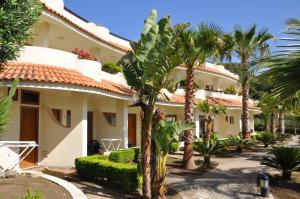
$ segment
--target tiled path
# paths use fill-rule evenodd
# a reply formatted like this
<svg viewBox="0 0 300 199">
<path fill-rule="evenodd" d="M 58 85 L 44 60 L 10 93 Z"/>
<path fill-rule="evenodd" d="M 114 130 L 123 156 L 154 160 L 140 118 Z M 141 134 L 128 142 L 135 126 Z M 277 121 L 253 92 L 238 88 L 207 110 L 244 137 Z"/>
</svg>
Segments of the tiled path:
<svg viewBox="0 0 300 199">
<path fill-rule="evenodd" d="M 180 175 L 180 173 L 170 174 L 168 179 L 172 184 L 174 189 L 179 192 L 183 199 L 227 199 L 227 198 L 248 199 L 259 198 L 256 186 L 256 177 L 259 171 L 264 171 L 269 168 L 259 164 L 262 156 L 266 154 L 266 151 L 262 150 L 259 152 L 245 152 L 238 156 L 234 156 L 230 158 L 213 158 L 212 160 L 219 163 L 218 167 L 209 172 L 207 172 L 202 175 Z M 299 145 L 298 137 L 295 137 L 293 141 L 289 145 Z"/>
</svg>

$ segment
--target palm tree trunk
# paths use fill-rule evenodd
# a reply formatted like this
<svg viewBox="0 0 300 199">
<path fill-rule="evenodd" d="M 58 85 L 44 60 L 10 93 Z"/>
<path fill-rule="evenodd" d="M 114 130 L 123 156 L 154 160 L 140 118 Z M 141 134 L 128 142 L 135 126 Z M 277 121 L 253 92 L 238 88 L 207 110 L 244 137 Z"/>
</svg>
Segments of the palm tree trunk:
<svg viewBox="0 0 300 199">
<path fill-rule="evenodd" d="M 193 65 L 187 65 L 186 76 L 185 98 L 185 122 L 187 123 L 194 122 L 194 72 Z M 195 168 L 195 164 L 193 158 L 193 148 L 192 144 L 193 140 L 193 132 L 194 131 L 190 130 L 184 132 L 185 136 L 184 153 L 183 160 L 183 164 L 184 168 L 188 169 L 192 169 Z"/>
<path fill-rule="evenodd" d="M 142 189 L 143 195 L 145 199 L 150 199 L 151 197 L 151 171 L 150 167 L 151 147 L 151 130 L 152 120 L 153 106 L 149 105 L 144 105 L 142 106 L 143 116 L 142 120 L 141 141 L 141 150 L 142 148 L 141 157 L 141 162 L 143 177 L 143 184 Z"/>
<path fill-rule="evenodd" d="M 275 119 L 276 115 L 274 111 L 272 111 L 270 121 L 270 132 L 274 134 L 276 130 L 275 121 Z"/>
<path fill-rule="evenodd" d="M 204 140 L 204 141 L 208 147 L 211 137 L 212 131 L 213 121 L 211 117 L 209 116 L 206 122 L 207 122 L 206 125 L 207 123 L 207 128 L 206 126 L 207 132 L 205 133 Z"/>
<path fill-rule="evenodd" d="M 243 83 L 242 88 L 242 132 L 243 138 L 247 139 L 250 138 L 250 134 L 249 119 L 249 102 L 248 104 L 249 98 L 249 84 L 247 80 L 246 83 Z"/>
<path fill-rule="evenodd" d="M 284 113 L 285 112 L 281 111 L 279 113 L 279 132 L 280 134 L 284 134 L 285 132 L 285 124 Z"/>
</svg>

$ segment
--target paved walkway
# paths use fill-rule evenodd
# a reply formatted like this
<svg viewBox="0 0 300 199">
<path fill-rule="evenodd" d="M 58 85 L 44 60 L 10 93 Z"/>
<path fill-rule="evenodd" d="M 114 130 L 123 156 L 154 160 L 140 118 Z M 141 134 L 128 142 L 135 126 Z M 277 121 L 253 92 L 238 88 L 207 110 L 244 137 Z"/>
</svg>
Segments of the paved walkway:
<svg viewBox="0 0 300 199">
<path fill-rule="evenodd" d="M 234 156 L 229 158 L 212 158 L 212 161 L 215 161 L 219 163 L 218 167 L 208 172 L 204 172 L 202 176 L 193 174 L 189 175 L 177 173 L 169 175 L 168 179 L 174 189 L 179 192 L 179 193 L 183 199 L 201 198 L 202 199 L 225 199 L 229 198 L 248 199 L 259 198 L 256 186 L 256 179 L 258 172 L 270 169 L 260 164 L 262 156 L 266 154 L 266 150 L 261 150 L 258 152 L 245 152 L 238 156 Z M 299 145 L 298 137 L 295 137 L 293 141 L 289 145 Z"/>
</svg>

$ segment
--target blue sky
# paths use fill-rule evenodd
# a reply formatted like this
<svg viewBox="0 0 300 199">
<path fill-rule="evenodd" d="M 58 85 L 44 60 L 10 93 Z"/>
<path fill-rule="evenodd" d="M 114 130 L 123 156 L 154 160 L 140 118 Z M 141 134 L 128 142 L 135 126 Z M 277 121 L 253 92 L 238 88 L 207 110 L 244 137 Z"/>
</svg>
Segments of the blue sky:
<svg viewBox="0 0 300 199">
<path fill-rule="evenodd" d="M 140 33 L 143 28 L 143 22 L 153 8 L 158 9 L 159 18 L 170 14 L 173 24 L 184 22 L 191 22 L 194 27 L 201 22 L 210 22 L 218 24 L 222 27 L 224 31 L 231 31 L 234 24 L 239 24 L 245 27 L 255 23 L 261 28 L 269 28 L 270 32 L 280 37 L 284 22 L 288 18 L 295 17 L 300 19 L 300 0 L 125 0 L 65 0 L 65 6 L 81 16 L 95 23 L 108 27 L 110 31 L 126 38 L 133 40 L 138 40 Z"/>
</svg>

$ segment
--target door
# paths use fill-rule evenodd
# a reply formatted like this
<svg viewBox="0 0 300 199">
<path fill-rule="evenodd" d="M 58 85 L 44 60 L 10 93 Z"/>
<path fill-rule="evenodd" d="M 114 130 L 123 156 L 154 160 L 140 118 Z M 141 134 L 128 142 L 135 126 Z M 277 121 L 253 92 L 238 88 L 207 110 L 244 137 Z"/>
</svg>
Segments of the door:
<svg viewBox="0 0 300 199">
<path fill-rule="evenodd" d="M 38 142 L 39 114 L 39 108 L 35 107 L 28 107 L 22 106 L 21 109 L 20 135 L 20 141 L 35 141 L 37 144 Z M 35 148 L 20 164 L 21 168 L 26 168 L 30 167 L 35 166 L 38 161 L 38 148 Z"/>
<path fill-rule="evenodd" d="M 204 136 L 203 135 L 206 130 L 205 117 L 203 115 L 199 115 L 199 120 L 200 122 L 199 129 L 200 127 L 199 131 L 200 129 L 199 133 L 200 131 L 200 136 Z"/>
<path fill-rule="evenodd" d="M 94 127 L 93 120 L 94 116 L 93 118 L 93 113 L 92 111 L 88 111 L 87 118 L 87 124 L 88 142 L 92 140 L 93 140 L 93 133 Z"/>
<path fill-rule="evenodd" d="M 128 146 L 131 147 L 136 146 L 136 114 L 128 114 Z"/>
</svg>

